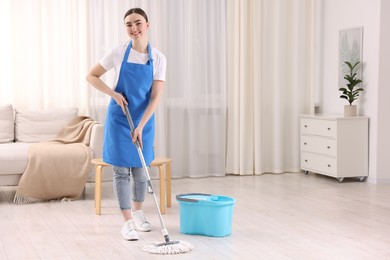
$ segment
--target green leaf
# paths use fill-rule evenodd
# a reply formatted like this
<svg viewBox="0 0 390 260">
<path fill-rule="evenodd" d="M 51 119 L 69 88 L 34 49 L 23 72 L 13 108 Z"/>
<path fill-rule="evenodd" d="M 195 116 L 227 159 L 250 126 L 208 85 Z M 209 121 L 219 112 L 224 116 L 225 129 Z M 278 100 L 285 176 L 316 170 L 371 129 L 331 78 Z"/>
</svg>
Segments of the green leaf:
<svg viewBox="0 0 390 260">
<path fill-rule="evenodd" d="M 346 86 L 347 87 L 340 87 L 339 89 L 343 94 L 339 97 L 345 99 L 349 102 L 350 106 L 354 100 L 355 101 L 359 96 L 359 91 L 364 91 L 362 87 L 355 89 L 355 88 L 358 84 L 363 83 L 361 79 L 357 78 L 358 72 L 353 70 L 355 70 L 355 68 L 359 68 L 358 65 L 360 63 L 359 61 L 353 64 L 352 63 L 348 61 L 344 61 L 344 62 L 348 67 L 350 72 L 344 75 L 344 79 L 347 81 Z"/>
</svg>

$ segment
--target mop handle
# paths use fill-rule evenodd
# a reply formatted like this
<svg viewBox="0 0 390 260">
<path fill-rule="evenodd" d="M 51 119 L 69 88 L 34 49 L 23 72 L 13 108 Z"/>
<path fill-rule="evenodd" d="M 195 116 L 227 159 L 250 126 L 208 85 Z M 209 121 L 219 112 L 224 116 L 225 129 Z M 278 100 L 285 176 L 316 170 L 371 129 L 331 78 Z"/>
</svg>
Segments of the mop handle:
<svg viewBox="0 0 390 260">
<path fill-rule="evenodd" d="M 128 107 L 125 104 L 125 114 L 130 127 L 131 132 L 133 135 L 135 128 L 135 127 L 130 114 Z M 135 144 L 137 148 L 140 147 L 140 144 L 138 139 L 137 138 Z"/>
<path fill-rule="evenodd" d="M 168 232 L 166 228 L 160 212 L 160 208 L 158 204 L 156 196 L 152 185 L 151 180 L 145 160 L 142 152 L 140 144 L 138 138 L 135 143 L 141 162 L 147 178 L 148 184 L 152 192 L 154 200 L 158 213 L 160 222 L 163 229 L 163 234 L 165 238 L 166 241 L 169 242 Z M 125 114 L 130 127 L 131 132 L 133 135 L 135 127 L 129 111 L 128 106 L 125 105 Z"/>
</svg>

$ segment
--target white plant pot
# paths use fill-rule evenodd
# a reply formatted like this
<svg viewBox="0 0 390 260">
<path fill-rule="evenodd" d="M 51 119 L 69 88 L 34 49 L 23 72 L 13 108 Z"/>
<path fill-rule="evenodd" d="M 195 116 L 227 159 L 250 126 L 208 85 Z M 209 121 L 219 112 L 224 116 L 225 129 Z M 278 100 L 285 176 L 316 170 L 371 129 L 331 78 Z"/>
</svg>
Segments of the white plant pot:
<svg viewBox="0 0 390 260">
<path fill-rule="evenodd" d="M 347 117 L 353 117 L 357 116 L 357 106 L 355 105 L 345 105 L 344 108 L 344 116 Z"/>
</svg>

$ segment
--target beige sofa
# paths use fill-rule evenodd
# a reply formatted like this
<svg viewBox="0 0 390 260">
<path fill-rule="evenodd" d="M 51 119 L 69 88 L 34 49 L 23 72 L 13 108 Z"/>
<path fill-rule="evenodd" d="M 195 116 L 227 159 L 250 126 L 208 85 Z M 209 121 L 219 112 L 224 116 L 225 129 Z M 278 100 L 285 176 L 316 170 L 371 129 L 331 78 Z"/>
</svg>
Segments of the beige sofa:
<svg viewBox="0 0 390 260">
<path fill-rule="evenodd" d="M 12 105 L 0 106 L 0 186 L 9 185 L 18 185 L 20 179 L 27 165 L 28 161 L 27 153 L 30 146 L 34 143 L 50 140 L 55 138 L 57 134 L 73 117 L 77 116 L 78 110 L 75 108 L 46 110 L 24 110 L 14 109 Z M 90 146 L 92 150 L 94 158 L 101 157 L 102 152 L 103 132 L 103 124 L 95 124 L 92 129 L 91 135 Z M 94 171 L 92 163 L 91 166 L 89 180 L 94 180 Z"/>
</svg>

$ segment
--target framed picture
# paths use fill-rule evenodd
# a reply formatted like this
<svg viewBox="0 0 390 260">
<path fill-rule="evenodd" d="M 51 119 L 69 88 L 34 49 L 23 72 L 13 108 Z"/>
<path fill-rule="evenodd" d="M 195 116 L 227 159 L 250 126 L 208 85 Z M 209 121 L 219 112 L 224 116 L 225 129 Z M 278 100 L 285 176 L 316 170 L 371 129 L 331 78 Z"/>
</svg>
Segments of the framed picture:
<svg viewBox="0 0 390 260">
<path fill-rule="evenodd" d="M 347 61 L 353 65 L 359 61 L 359 63 L 354 70 L 354 72 L 357 72 L 357 78 L 362 79 L 362 47 L 363 31 L 363 27 L 358 27 L 354 28 L 340 30 L 339 35 L 339 84 L 338 88 L 345 85 L 347 81 L 343 78 L 345 74 L 349 73 L 349 67 L 344 63 Z"/>
</svg>

